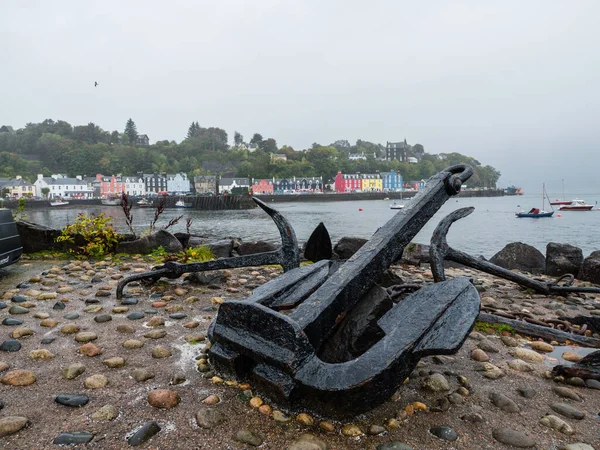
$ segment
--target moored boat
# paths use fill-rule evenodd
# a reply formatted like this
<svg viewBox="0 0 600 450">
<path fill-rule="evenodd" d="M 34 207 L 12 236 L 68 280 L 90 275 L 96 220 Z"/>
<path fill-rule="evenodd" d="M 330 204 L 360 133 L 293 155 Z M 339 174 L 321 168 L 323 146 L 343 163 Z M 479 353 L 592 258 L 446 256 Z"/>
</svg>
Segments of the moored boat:
<svg viewBox="0 0 600 450">
<path fill-rule="evenodd" d="M 101 204 L 107 206 L 119 206 L 123 203 L 121 197 L 117 197 L 111 196 L 101 200 Z"/>
<path fill-rule="evenodd" d="M 193 206 L 189 203 L 185 203 L 183 200 L 179 199 L 175 204 L 175 207 L 178 208 L 190 208 Z"/>
<path fill-rule="evenodd" d="M 404 208 L 404 204 L 398 204 L 395 202 L 394 202 L 390 205 L 390 209 L 400 209 Z"/>
<path fill-rule="evenodd" d="M 145 198 L 140 200 L 135 204 L 139 207 L 154 207 L 154 206 L 153 202 Z"/>
<path fill-rule="evenodd" d="M 542 210 L 538 208 L 533 208 L 528 212 L 524 212 L 516 213 L 516 217 L 521 218 L 540 218 L 551 217 L 554 213 L 554 211 L 549 212 Z"/>
<path fill-rule="evenodd" d="M 593 209 L 594 205 L 592 205 L 586 204 L 584 200 L 577 199 L 573 199 L 570 205 L 564 205 L 559 208 L 560 211 L 588 211 Z"/>
<path fill-rule="evenodd" d="M 61 199 L 57 199 L 57 200 L 50 201 L 50 206 L 62 206 L 67 205 L 70 203 Z"/>
</svg>

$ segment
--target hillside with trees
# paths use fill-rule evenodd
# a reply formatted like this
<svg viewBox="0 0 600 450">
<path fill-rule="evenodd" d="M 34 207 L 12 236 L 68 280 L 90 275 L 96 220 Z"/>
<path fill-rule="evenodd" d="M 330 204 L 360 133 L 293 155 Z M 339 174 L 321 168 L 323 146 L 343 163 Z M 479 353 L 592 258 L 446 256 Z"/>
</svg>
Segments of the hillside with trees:
<svg viewBox="0 0 600 450">
<path fill-rule="evenodd" d="M 469 187 L 495 187 L 500 175 L 499 171 L 472 158 L 456 152 L 429 154 L 421 144 L 409 145 L 408 156 L 415 156 L 420 162 L 384 161 L 378 158 L 385 156 L 385 145 L 358 139 L 354 145 L 346 140 L 339 140 L 327 145 L 313 143 L 311 148 L 298 150 L 286 145 L 279 147 L 275 139 L 255 132 L 247 143 L 241 133 L 234 131 L 233 145 L 229 145 L 227 131 L 217 127 L 203 127 L 192 121 L 182 142 L 163 140 L 150 145 L 140 145 L 141 132 L 132 119 L 128 119 L 122 131 L 106 131 L 91 122 L 86 125 L 73 126 L 65 121 L 48 119 L 40 123 L 29 123 L 23 128 L 15 129 L 7 125 L 0 126 L 0 177 L 12 178 L 18 174 L 33 182 L 38 173 L 46 174 L 61 173 L 69 175 L 93 176 L 98 173 L 131 175 L 141 171 L 147 173 L 171 173 L 186 172 L 190 178 L 196 175 L 220 175 L 226 173 L 241 177 L 262 178 L 282 178 L 296 176 L 322 176 L 325 183 L 333 179 L 338 171 L 345 173 L 373 173 L 393 170 L 402 174 L 406 181 L 426 179 L 444 168 L 454 164 L 467 163 L 474 166 L 475 174 L 469 181 Z M 364 154 L 367 159 L 353 161 L 347 157 L 351 154 Z M 274 159 L 271 154 L 284 154 L 286 159 Z"/>
</svg>

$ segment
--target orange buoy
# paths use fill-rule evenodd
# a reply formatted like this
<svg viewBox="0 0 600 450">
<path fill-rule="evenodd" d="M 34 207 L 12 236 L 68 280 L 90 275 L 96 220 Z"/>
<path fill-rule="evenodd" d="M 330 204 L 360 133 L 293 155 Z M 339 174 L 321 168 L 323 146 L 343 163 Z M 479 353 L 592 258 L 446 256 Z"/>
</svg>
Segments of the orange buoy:
<svg viewBox="0 0 600 450">
<path fill-rule="evenodd" d="M 557 217 L 560 217 L 558 218 L 562 217 L 562 214 L 557 214 Z"/>
<path fill-rule="evenodd" d="M 359 211 L 363 211 L 363 208 L 359 208 Z"/>
</svg>

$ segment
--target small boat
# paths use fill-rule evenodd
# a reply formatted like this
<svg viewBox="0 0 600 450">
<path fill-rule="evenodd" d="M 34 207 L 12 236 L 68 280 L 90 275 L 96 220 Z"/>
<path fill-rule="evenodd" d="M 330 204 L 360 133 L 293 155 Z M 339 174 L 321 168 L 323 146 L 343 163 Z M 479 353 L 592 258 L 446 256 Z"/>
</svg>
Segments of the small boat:
<svg viewBox="0 0 600 450">
<path fill-rule="evenodd" d="M 403 204 L 398 204 L 395 202 L 390 205 L 390 209 L 400 209 L 404 208 L 405 205 Z"/>
<path fill-rule="evenodd" d="M 559 208 L 560 211 L 588 211 L 593 209 L 594 205 L 592 205 L 586 204 L 584 200 L 577 199 L 573 199 L 570 205 L 564 205 Z"/>
<path fill-rule="evenodd" d="M 191 208 L 192 206 L 191 204 L 187 203 L 180 199 L 175 203 L 175 207 L 178 208 Z"/>
<path fill-rule="evenodd" d="M 150 207 L 154 207 L 154 206 L 153 202 L 147 199 L 141 199 L 136 203 L 138 207 L 146 208 Z"/>
<path fill-rule="evenodd" d="M 545 185 L 543 185 L 542 194 L 542 209 L 537 208 L 533 208 L 528 212 L 522 211 L 515 214 L 517 218 L 543 218 L 552 217 L 554 213 L 554 210 L 548 212 L 544 210 L 545 200 L 546 196 Z"/>
<path fill-rule="evenodd" d="M 67 205 L 70 203 L 61 199 L 56 199 L 58 200 L 50 201 L 50 206 L 62 206 Z"/>
<path fill-rule="evenodd" d="M 112 197 L 112 196 L 101 200 L 101 204 L 107 206 L 121 206 L 122 202 L 122 201 L 121 197 Z"/>
<path fill-rule="evenodd" d="M 19 233 L 11 212 L 9 209 L 0 209 L 0 267 L 4 267 L 17 262 L 21 256 L 23 251 L 22 245 Z"/>
<path fill-rule="evenodd" d="M 521 218 L 538 218 L 551 217 L 554 213 L 554 211 L 548 212 L 541 210 L 538 208 L 533 208 L 528 212 L 524 212 L 516 213 L 516 217 Z"/>
<path fill-rule="evenodd" d="M 571 205 L 572 203 L 572 201 L 562 200 L 557 199 L 553 202 L 550 202 L 550 205 L 554 206 Z M 563 199 L 565 198 L 564 191 L 564 178 L 562 181 Z"/>
</svg>

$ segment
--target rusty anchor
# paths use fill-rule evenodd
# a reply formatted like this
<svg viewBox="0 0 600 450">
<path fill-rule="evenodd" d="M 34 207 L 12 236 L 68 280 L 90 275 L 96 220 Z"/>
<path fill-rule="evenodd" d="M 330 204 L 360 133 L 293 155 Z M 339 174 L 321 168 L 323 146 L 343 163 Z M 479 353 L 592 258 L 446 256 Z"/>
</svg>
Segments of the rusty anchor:
<svg viewBox="0 0 600 450">
<path fill-rule="evenodd" d="M 471 166 L 457 164 L 428 179 L 427 185 L 406 208 L 400 211 L 374 234 L 370 240 L 345 262 L 322 260 L 312 265 L 294 269 L 256 289 L 251 296 L 242 301 L 225 301 L 208 331 L 210 340 L 209 359 L 217 371 L 237 379 L 248 380 L 264 394 L 289 407 L 318 407 L 320 412 L 334 416 L 341 416 L 364 412 L 388 400 L 414 368 L 421 357 L 433 354 L 451 354 L 457 351 L 472 328 L 479 309 L 479 294 L 468 278 L 463 277 L 425 287 L 395 304 L 388 291 L 375 284 L 384 271 L 402 255 L 403 250 L 423 226 L 448 199 L 459 192 L 461 185 L 474 172 Z M 355 315 L 353 325 L 359 328 L 358 339 L 365 337 L 369 344 L 347 349 L 350 356 L 341 362 L 327 353 L 326 344 L 358 308 L 367 311 Z M 386 305 L 376 312 L 371 303 Z M 342 339 L 340 345 L 350 345 Z"/>
<path fill-rule="evenodd" d="M 117 286 L 116 293 L 117 299 L 122 299 L 125 286 L 133 281 L 144 280 L 157 281 L 162 277 L 175 279 L 186 273 L 254 266 L 277 264 L 282 266 L 284 272 L 300 266 L 300 253 L 295 233 L 291 225 L 283 215 L 260 200 L 253 197 L 254 202 L 268 214 L 275 223 L 281 236 L 282 244 L 278 249 L 273 251 L 235 257 L 219 259 L 200 263 L 185 264 L 174 262 L 168 262 L 161 266 L 157 266 L 151 271 L 130 276 L 120 281 Z"/>
<path fill-rule="evenodd" d="M 451 225 L 458 220 L 468 216 L 474 211 L 474 207 L 466 207 L 454 211 L 441 220 L 433 233 L 430 244 L 430 262 L 433 275 L 436 282 L 445 280 L 443 260 L 449 260 L 511 281 L 545 295 L 562 295 L 570 293 L 600 293 L 600 288 L 573 286 L 574 278 L 571 274 L 564 275 L 552 282 L 545 282 L 536 280 L 496 265 L 482 259 L 476 258 L 466 253 L 454 249 L 447 244 L 447 234 Z"/>
</svg>

